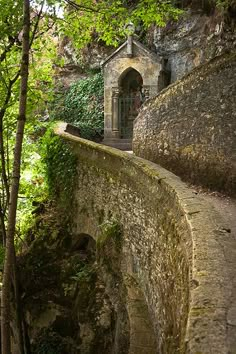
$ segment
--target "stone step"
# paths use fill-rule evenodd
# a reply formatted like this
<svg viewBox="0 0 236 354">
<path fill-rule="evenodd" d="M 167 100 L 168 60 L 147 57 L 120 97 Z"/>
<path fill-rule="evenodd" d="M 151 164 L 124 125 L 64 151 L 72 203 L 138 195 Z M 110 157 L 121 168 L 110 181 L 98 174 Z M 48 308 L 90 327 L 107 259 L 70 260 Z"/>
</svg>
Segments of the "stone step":
<svg viewBox="0 0 236 354">
<path fill-rule="evenodd" d="M 107 140 L 103 140 L 102 144 L 107 145 L 105 146 L 109 146 L 122 150 L 132 150 L 132 140 L 130 139 L 105 139 Z"/>
<path fill-rule="evenodd" d="M 112 142 L 116 142 L 115 143 L 117 142 L 126 143 L 132 143 L 132 139 L 126 139 L 110 138 L 106 138 L 108 139 L 104 139 L 103 142 L 105 144 Z"/>
</svg>

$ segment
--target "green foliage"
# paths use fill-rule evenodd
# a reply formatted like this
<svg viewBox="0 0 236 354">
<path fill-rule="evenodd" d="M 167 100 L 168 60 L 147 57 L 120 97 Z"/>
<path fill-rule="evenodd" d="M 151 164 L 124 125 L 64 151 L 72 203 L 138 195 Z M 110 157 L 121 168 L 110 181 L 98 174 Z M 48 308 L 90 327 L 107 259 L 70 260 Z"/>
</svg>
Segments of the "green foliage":
<svg viewBox="0 0 236 354">
<path fill-rule="evenodd" d="M 168 19 L 177 20 L 179 16 L 182 12 L 181 10 L 176 8 L 172 5 L 171 1 L 165 1 L 146 0 L 139 1 L 136 7 L 132 13 L 132 18 L 133 22 L 137 24 L 141 21 L 145 30 L 153 24 L 155 24 L 160 27 L 165 26 Z"/>
<path fill-rule="evenodd" d="M 51 354 L 66 353 L 68 349 L 68 345 L 67 341 L 52 330 L 48 329 L 43 329 L 37 339 L 35 343 L 33 344 L 32 351 L 35 354 Z"/>
<path fill-rule="evenodd" d="M 48 187 L 49 195 L 50 197 L 58 202 L 60 207 L 64 210 L 71 210 L 72 203 L 73 197 L 73 193 L 75 186 L 75 180 L 77 172 L 77 160 L 74 154 L 73 154 L 70 146 L 57 136 L 54 134 L 52 126 L 50 127 L 45 134 L 41 140 L 41 154 L 43 161 L 45 165 L 45 175 Z"/>
<path fill-rule="evenodd" d="M 121 228 L 119 224 L 116 220 L 112 219 L 111 220 L 107 220 L 100 225 L 100 234 L 97 240 L 97 248 L 100 249 L 110 240 L 112 239 L 117 247 L 117 249 L 119 249 L 121 245 L 121 237 L 122 233 L 121 232 Z"/>
<path fill-rule="evenodd" d="M 72 276 L 71 279 L 76 281 L 80 283 L 83 282 L 89 282 L 96 277 L 96 270 L 94 266 L 90 264 L 82 262 L 81 262 L 77 265 L 77 269 L 75 275 Z"/>
<path fill-rule="evenodd" d="M 235 1 L 236 0 L 215 0 L 216 5 L 220 10 L 227 11 L 230 6 L 236 6 Z"/>
<path fill-rule="evenodd" d="M 26 234 L 28 229 L 34 224 L 35 215 L 32 214 L 35 208 L 34 205 L 42 203 L 48 198 L 48 190 L 46 182 L 44 176 L 44 167 L 42 163 L 41 157 L 39 153 L 39 145 L 38 138 L 36 138 L 36 142 L 32 134 L 32 130 L 36 131 L 39 125 L 40 124 L 32 124 L 32 122 L 26 125 L 25 133 L 25 139 L 23 144 L 22 165 L 22 170 L 20 182 L 19 197 L 18 203 L 17 218 L 17 233 L 21 235 Z"/>
<path fill-rule="evenodd" d="M 46 14 L 44 14 L 44 19 L 37 30 L 37 10 L 32 17 L 31 26 L 31 37 L 35 34 L 34 40 L 31 44 L 28 89 L 27 112 L 27 119 L 25 129 L 25 135 L 23 145 L 23 153 L 21 167 L 21 175 L 17 217 L 17 234 L 23 234 L 32 223 L 33 200 L 40 202 L 45 198 L 46 192 L 46 187 L 42 175 L 42 167 L 37 149 L 37 137 L 35 133 L 42 124 L 39 119 L 46 107 L 46 103 L 51 99 L 53 78 L 52 71 L 52 61 L 56 54 L 56 44 L 47 34 Z M 16 126 L 18 117 L 19 95 L 20 79 L 19 71 L 20 67 L 22 43 L 22 17 L 23 1 L 17 1 L 11 0 L 7 1 L 1 0 L 0 25 L 0 106 L 2 130 L 0 133 L 0 140 L 3 144 L 3 150 L 5 161 L 1 157 L 0 166 L 1 176 L 0 199 L 2 210 L 6 222 L 8 215 L 8 207 L 6 183 L 3 183 L 3 174 L 5 170 L 8 187 L 10 187 L 12 166 L 15 141 Z"/>
<path fill-rule="evenodd" d="M 22 24 L 22 6 L 23 2 L 21 1 L 8 0 L 8 1 L 1 0 L 0 4 L 1 4 L 0 28 L 0 33 L 1 39 L 5 37 L 6 40 L 9 33 L 11 33 L 11 35 L 18 33 L 21 28 Z"/>
<path fill-rule="evenodd" d="M 101 73 L 99 73 L 79 81 L 74 84 L 72 84 L 68 91 L 61 97 L 54 108 L 54 111 L 52 115 L 53 119 L 62 120 L 72 124 L 80 128 L 81 136 L 85 138 L 92 139 L 102 135 L 104 116 L 103 118 L 104 111 L 103 104 L 104 90 L 103 77 Z"/>
<path fill-rule="evenodd" d="M 86 0 L 75 0 L 69 9 L 65 7 L 65 20 L 72 26 L 66 26 L 63 22 L 59 24 L 60 30 L 67 34 L 69 37 L 74 39 L 74 44 L 79 48 L 90 42 L 94 41 L 94 39 L 103 41 L 108 45 L 112 45 L 117 46 L 124 37 L 126 37 L 125 25 L 131 21 L 136 25 L 141 25 L 146 30 L 150 25 L 155 24 L 159 26 L 164 26 L 167 20 L 171 19 L 175 20 L 183 12 L 174 6 L 174 1 L 168 0 L 163 0 L 159 1 L 153 0 L 141 0 L 137 1 L 121 0 L 104 0 L 100 1 Z"/>
</svg>

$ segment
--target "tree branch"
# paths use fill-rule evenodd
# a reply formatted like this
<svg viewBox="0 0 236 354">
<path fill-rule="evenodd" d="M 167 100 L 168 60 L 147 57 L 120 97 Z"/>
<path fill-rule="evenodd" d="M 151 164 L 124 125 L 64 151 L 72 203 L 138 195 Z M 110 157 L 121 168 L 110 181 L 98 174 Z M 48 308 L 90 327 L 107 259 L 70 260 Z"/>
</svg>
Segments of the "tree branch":
<svg viewBox="0 0 236 354">
<path fill-rule="evenodd" d="M 79 5 L 74 2 L 75 1 L 69 0 L 64 0 L 66 3 L 72 7 L 77 10 L 83 10 L 88 12 L 92 12 L 101 13 L 104 12 L 97 9 L 94 9 L 94 8 L 82 5 Z"/>
<path fill-rule="evenodd" d="M 0 154 L 2 170 L 2 178 L 4 183 L 4 187 L 6 194 L 6 206 L 8 206 L 10 197 L 8 178 L 6 169 L 5 156 L 4 146 L 3 131 L 3 118 L 4 116 L 10 100 L 11 99 L 12 87 L 19 77 L 20 73 L 20 71 L 18 71 L 13 79 L 10 80 L 9 83 L 3 107 L 0 110 Z"/>
<path fill-rule="evenodd" d="M 3 62 L 6 58 L 7 53 L 9 52 L 14 45 L 15 43 L 19 43 L 18 37 L 18 33 L 17 35 L 14 36 L 16 37 L 10 36 L 8 37 L 9 43 L 5 48 L 3 52 L 0 56 L 0 62 Z"/>
<path fill-rule="evenodd" d="M 42 14 L 44 5 L 45 4 L 45 0 L 43 0 L 41 6 L 41 7 L 37 15 L 37 19 L 35 24 L 34 27 L 32 35 L 29 46 L 30 46 L 31 49 L 31 47 L 35 38 L 39 24 Z"/>
</svg>

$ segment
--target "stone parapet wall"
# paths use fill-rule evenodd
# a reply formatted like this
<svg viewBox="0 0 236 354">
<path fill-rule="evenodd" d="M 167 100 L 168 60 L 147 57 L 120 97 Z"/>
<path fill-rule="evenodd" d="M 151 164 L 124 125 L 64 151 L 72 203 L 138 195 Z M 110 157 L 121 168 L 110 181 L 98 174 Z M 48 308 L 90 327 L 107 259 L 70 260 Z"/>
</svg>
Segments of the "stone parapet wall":
<svg viewBox="0 0 236 354">
<path fill-rule="evenodd" d="M 236 53 L 232 53 L 217 58 L 205 65 L 196 69 L 181 80 L 170 86 L 154 98 L 149 100 L 142 108 L 134 123 L 134 132 L 133 149 L 136 155 L 160 164 L 183 178 L 195 184 L 200 184 L 214 190 L 222 191 L 232 195 L 236 195 L 236 67 Z"/>
<path fill-rule="evenodd" d="M 232 285 L 231 278 L 234 274 L 235 254 L 235 244 L 226 231 L 228 225 L 224 225 L 215 211 L 182 183 L 179 178 L 155 164 L 114 149 L 81 139 L 65 132 L 65 127 L 61 125 L 57 129 L 57 133 L 72 143 L 78 159 L 78 183 L 76 187 L 77 208 L 76 212 L 75 227 L 78 233 L 88 234 L 96 239 L 99 235 L 101 225 L 104 221 L 114 219 L 121 225 L 123 237 L 122 248 L 122 264 L 121 271 L 124 278 L 128 273 L 136 278 L 146 299 L 156 336 L 157 353 L 171 354 L 176 353 L 206 353 L 223 354 L 234 352 L 235 339 L 229 338 L 227 317 L 233 310 Z M 136 353 L 150 353 L 147 342 L 147 348 L 136 348 Z"/>
</svg>

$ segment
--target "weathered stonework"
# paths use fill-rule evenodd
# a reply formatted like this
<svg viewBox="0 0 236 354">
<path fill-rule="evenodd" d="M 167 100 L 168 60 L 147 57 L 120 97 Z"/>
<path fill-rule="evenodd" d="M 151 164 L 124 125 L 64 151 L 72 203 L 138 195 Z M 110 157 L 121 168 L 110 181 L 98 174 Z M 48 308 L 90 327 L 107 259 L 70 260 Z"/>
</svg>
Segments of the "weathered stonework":
<svg viewBox="0 0 236 354">
<path fill-rule="evenodd" d="M 77 215 L 75 229 L 78 233 L 90 234 L 95 240 L 99 235 L 101 222 L 113 218 L 118 221 L 122 228 L 121 272 L 123 279 L 131 277 L 136 279 L 145 296 L 156 337 L 156 352 L 165 354 L 182 353 L 208 353 L 221 354 L 234 353 L 236 349 L 236 337 L 230 329 L 234 324 L 231 318 L 235 307 L 235 275 L 236 249 L 235 240 L 226 232 L 227 228 L 218 215 L 210 206 L 182 183 L 175 175 L 152 163 L 120 151 L 75 137 L 65 132 L 63 124 L 57 131 L 62 137 L 72 142 L 78 159 Z M 136 353 L 151 353 L 148 341 L 146 347 L 135 348 Z M 130 302 L 127 306 L 132 324 L 132 307 Z"/>
<path fill-rule="evenodd" d="M 154 97 L 162 87 L 162 60 L 143 46 L 140 42 L 131 39 L 132 41 L 130 47 L 128 41 L 127 41 L 120 47 L 103 63 L 104 75 L 104 139 L 108 141 L 112 139 L 121 139 L 121 133 L 119 111 L 120 110 L 119 103 L 119 98 L 122 92 L 121 83 L 127 73 L 133 69 L 141 76 L 142 81 L 143 95 L 146 97 Z"/>
<path fill-rule="evenodd" d="M 185 179 L 197 184 L 201 184 L 209 188 L 226 192 L 232 195 L 236 194 L 236 87 L 236 54 L 232 53 L 217 58 L 205 65 L 196 69 L 184 78 L 164 90 L 156 97 L 144 104 L 134 124 L 134 130 L 133 149 L 135 154 L 160 164 Z"/>
</svg>

